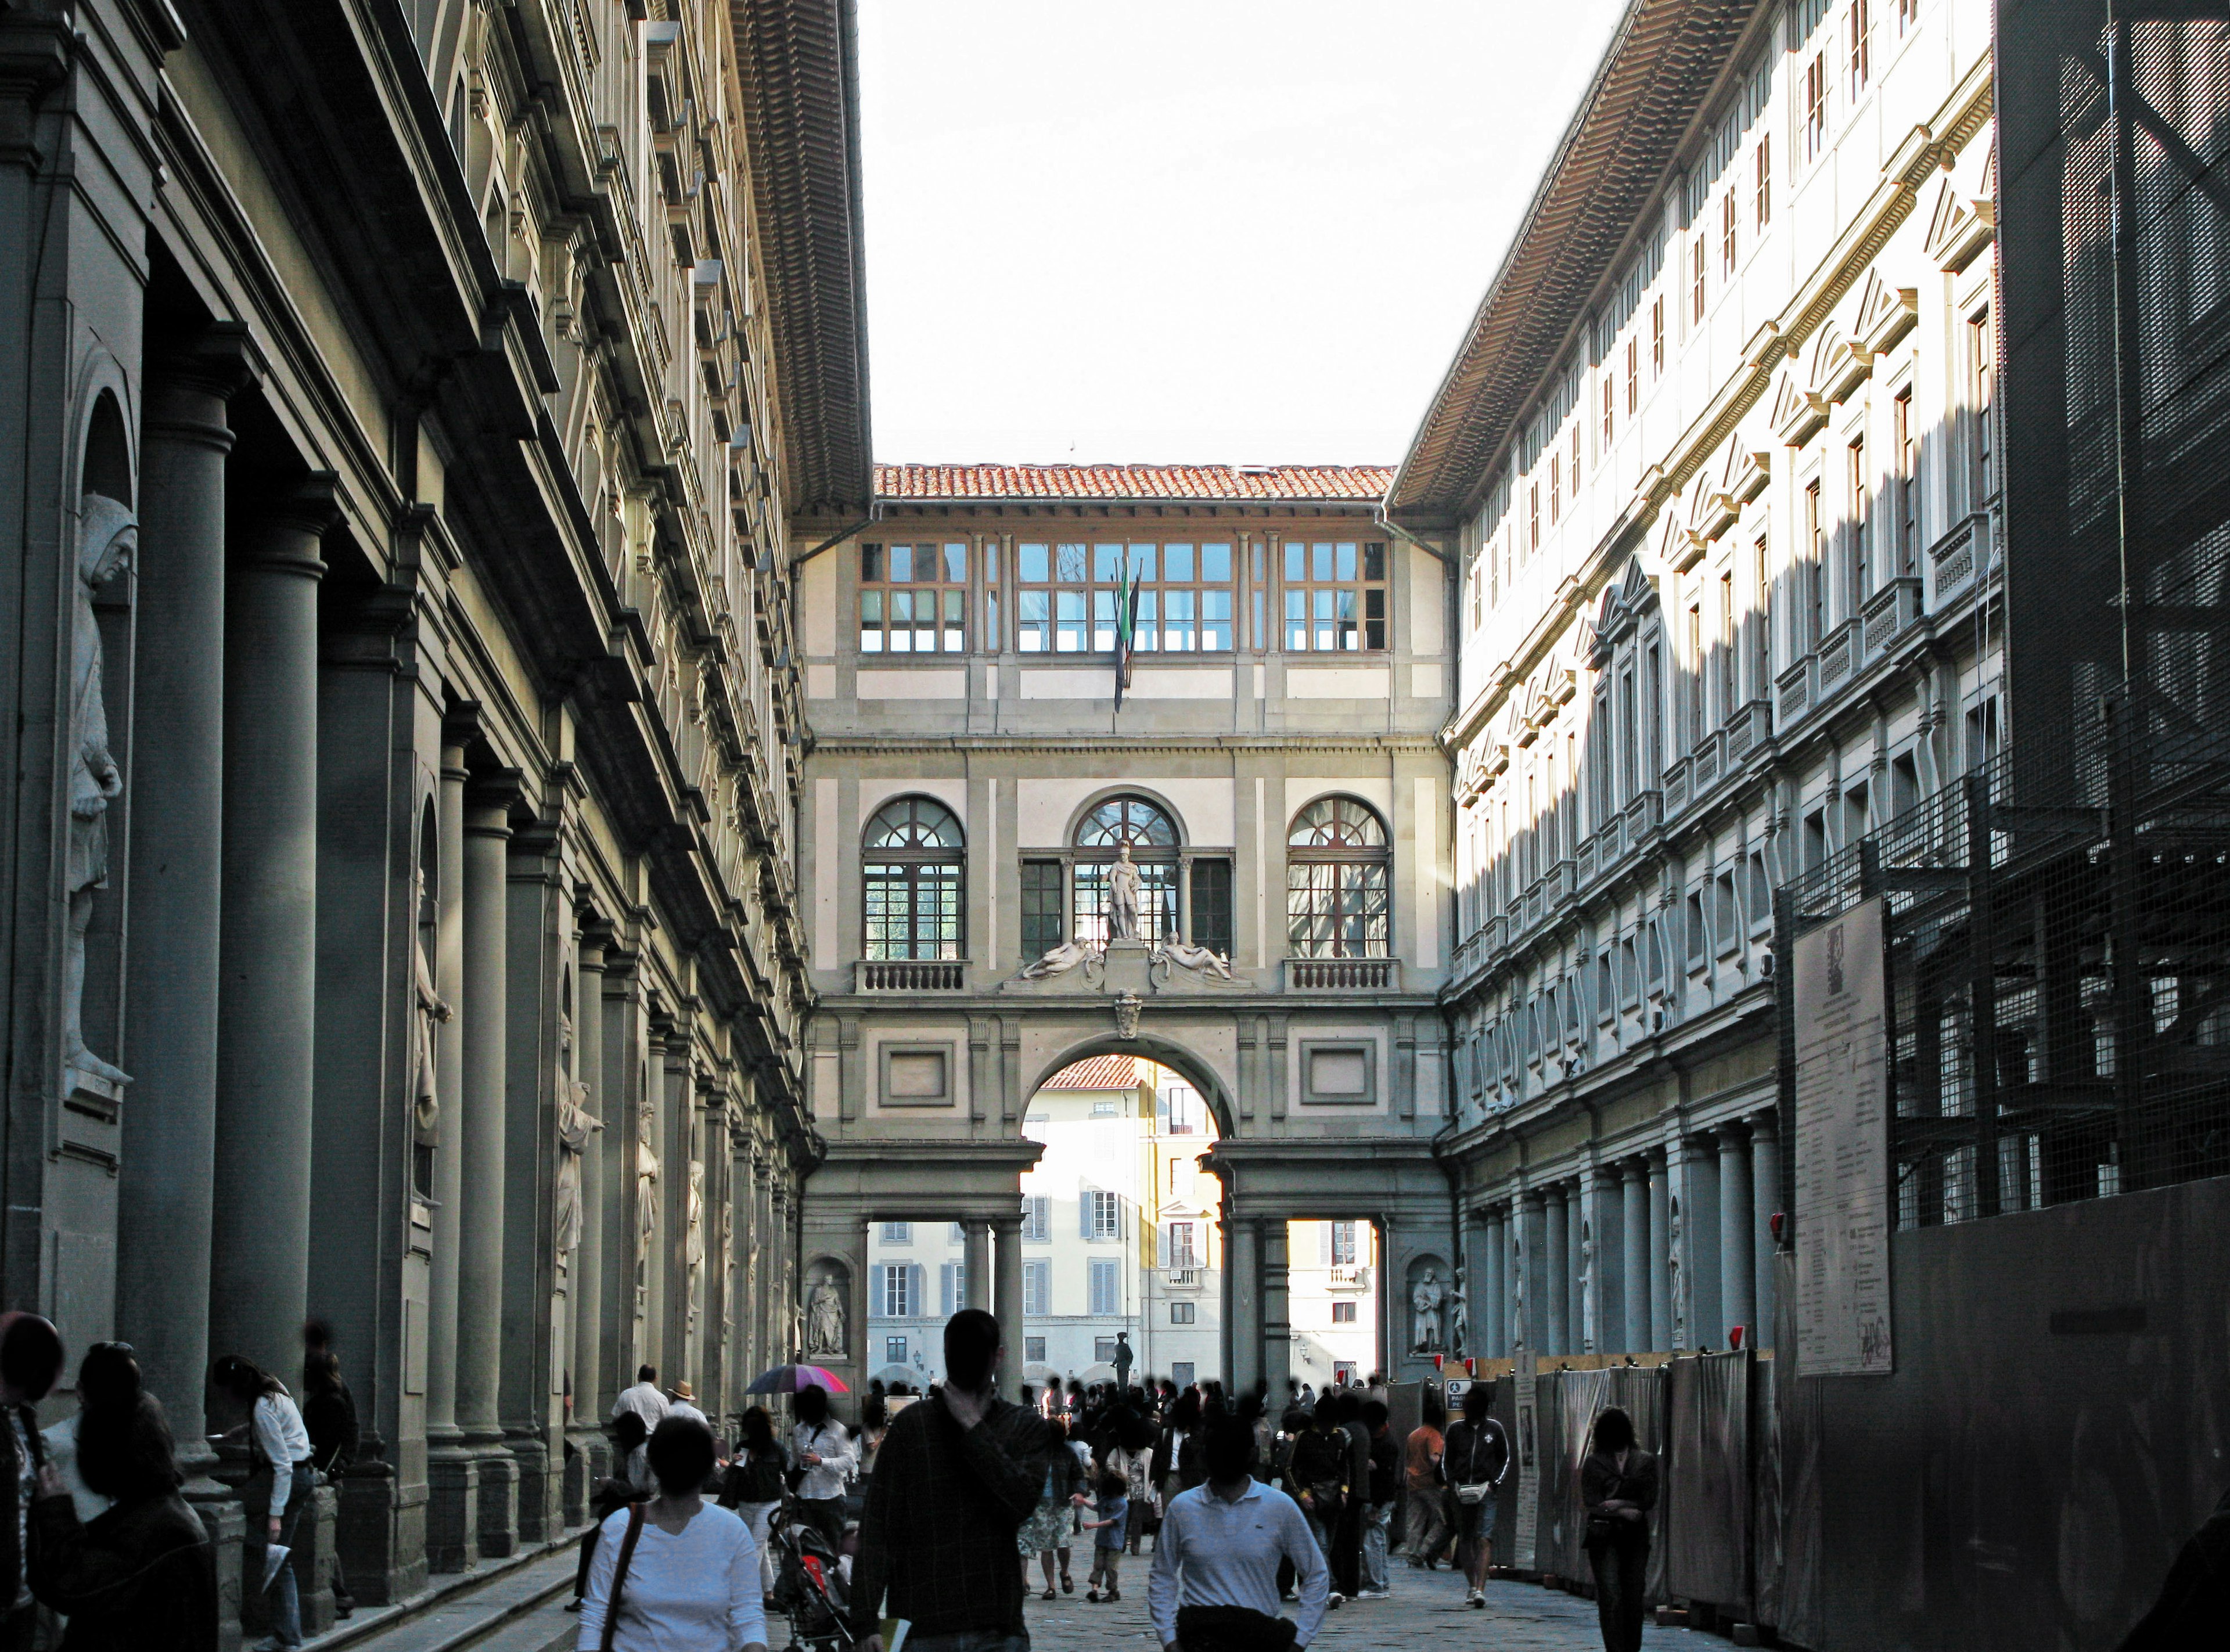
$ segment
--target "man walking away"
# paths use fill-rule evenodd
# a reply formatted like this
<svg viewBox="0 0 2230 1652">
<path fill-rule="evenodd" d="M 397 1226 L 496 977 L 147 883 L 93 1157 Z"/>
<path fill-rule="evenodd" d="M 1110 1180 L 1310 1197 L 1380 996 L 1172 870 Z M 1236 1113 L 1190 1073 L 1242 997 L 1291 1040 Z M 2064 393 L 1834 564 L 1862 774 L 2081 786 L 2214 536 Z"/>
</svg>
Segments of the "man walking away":
<svg viewBox="0 0 2230 1652">
<path fill-rule="evenodd" d="M 1476 1609 L 1485 1608 L 1484 1582 L 1491 1563 L 1498 1486 L 1507 1470 L 1510 1456 L 1506 1435 L 1499 1424 L 1488 1415 L 1492 1398 L 1492 1384 L 1474 1381 L 1463 1396 L 1463 1417 L 1448 1429 L 1442 1462 L 1454 1498 L 1460 1543 L 1459 1560 L 1466 1569 L 1470 1585 L 1468 1604 Z"/>
<path fill-rule="evenodd" d="M 796 1491 L 802 1515 L 825 1538 L 832 1555 L 841 1550 L 844 1535 L 845 1483 L 857 1462 L 850 1437 L 841 1423 L 829 1417 L 828 1392 L 815 1384 L 799 1390 L 792 1401 L 797 1421 L 793 1432 L 792 1465 L 803 1472 Z"/>
<path fill-rule="evenodd" d="M 1402 1448 L 1390 1433 L 1389 1408 L 1382 1400 L 1369 1399 L 1362 1405 L 1359 1420 L 1369 1435 L 1368 1492 L 1361 1519 L 1361 1599 L 1385 1599 L 1390 1593 L 1388 1569 L 1390 1531 L 1401 1475 Z"/>
<path fill-rule="evenodd" d="M 944 1330 L 945 1384 L 894 1418 L 880 1450 L 865 1507 L 853 1578 L 852 1605 L 859 1652 L 884 1652 L 879 1623 L 886 1615 L 911 1623 L 906 1652 L 1029 1652 L 1015 1534 L 1036 1506 L 1053 1447 L 1050 1427 L 1034 1412 L 996 1397 L 1001 1351 L 998 1321 L 982 1309 L 968 1309 L 954 1315 Z"/>
<path fill-rule="evenodd" d="M 654 1366 L 644 1364 L 639 1367 L 635 1383 L 619 1392 L 610 1415 L 616 1420 L 622 1412 L 634 1411 L 643 1418 L 646 1437 L 667 1414 L 668 1404 L 657 1382 L 657 1370 Z"/>
<path fill-rule="evenodd" d="M 1411 1433 L 1406 1443 L 1407 1527 L 1404 1544 L 1412 1566 L 1433 1570 L 1447 1540 L 1449 1524 L 1441 1464 L 1444 1443 L 1445 1409 L 1436 1390 L 1428 1385 L 1424 1392 L 1421 1424 Z"/>
<path fill-rule="evenodd" d="M 1208 1482 L 1173 1499 L 1164 1519 L 1149 1578 L 1149 1609 L 1157 1637 L 1165 1652 L 1299 1652 L 1314 1639 L 1327 1610 L 1330 1587 L 1329 1568 L 1295 1501 L 1252 1478 L 1253 1430 L 1240 1417 L 1225 1417 L 1212 1425 L 1205 1447 Z M 1301 1586 L 1298 1620 L 1279 1617 L 1278 1573 L 1281 1559 L 1293 1565 Z"/>
<path fill-rule="evenodd" d="M 1335 1407 L 1319 1405 L 1308 1429 L 1295 1438 L 1288 1460 L 1287 1476 L 1291 1494 L 1328 1565 L 1331 1558 L 1337 1525 L 1348 1495 L 1348 1442 L 1335 1418 Z"/>
</svg>

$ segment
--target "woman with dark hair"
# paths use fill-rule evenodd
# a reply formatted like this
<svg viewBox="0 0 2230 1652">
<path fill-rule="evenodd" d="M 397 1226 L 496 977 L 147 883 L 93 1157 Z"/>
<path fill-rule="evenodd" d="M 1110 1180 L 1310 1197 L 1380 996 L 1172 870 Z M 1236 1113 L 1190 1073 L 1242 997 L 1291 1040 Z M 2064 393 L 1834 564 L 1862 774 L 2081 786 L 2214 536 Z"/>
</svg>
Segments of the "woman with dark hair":
<svg viewBox="0 0 2230 1652">
<path fill-rule="evenodd" d="M 64 1488 L 69 1493 L 79 1520 L 89 1524 L 109 1507 L 111 1499 L 87 1486 L 78 1465 L 79 1440 L 93 1413 L 127 1417 L 142 1392 L 142 1376 L 132 1347 L 118 1341 L 93 1343 L 81 1361 L 77 1380 L 78 1412 L 44 1430 L 42 1440 L 46 1462 L 55 1469 Z"/>
<path fill-rule="evenodd" d="M 660 1491 L 653 1500 L 613 1514 L 603 1522 L 580 1614 L 578 1646 L 636 1652 L 765 1652 L 766 1630 L 758 1552 L 749 1528 L 732 1511 L 704 1503 L 702 1490 L 717 1461 L 710 1429 L 691 1418 L 669 1417 L 650 1436 L 646 1452 Z"/>
<path fill-rule="evenodd" d="M 1606 1652 L 1641 1652 L 1649 1532 L 1647 1519 L 1659 1497 L 1659 1467 L 1655 1456 L 1638 1447 L 1632 1418 L 1615 1405 L 1599 1413 L 1595 1424 L 1592 1451 L 1582 1469 L 1582 1490 L 1587 1520 L 1585 1543 L 1596 1582 L 1599 1617 Z"/>
<path fill-rule="evenodd" d="M 1022 1562 L 1026 1590 L 1029 1557 L 1039 1556 L 1045 1580 L 1043 1600 L 1056 1599 L 1055 1571 L 1058 1559 L 1060 1591 L 1073 1592 L 1070 1562 L 1073 1509 L 1088 1502 L 1083 1468 L 1069 1446 L 1068 1431 L 1063 1420 L 1057 1416 L 1049 1422 L 1050 1437 L 1047 1455 L 1047 1475 L 1037 1507 L 1017 1531 L 1016 1546 Z"/>
<path fill-rule="evenodd" d="M 774 1434 L 770 1415 L 763 1406 L 754 1405 L 742 1414 L 738 1447 L 726 1470 L 719 1500 L 720 1506 L 732 1510 L 746 1522 L 761 1555 L 763 1583 L 771 1585 L 773 1566 L 770 1534 L 771 1519 L 781 1505 L 789 1464 L 786 1455 Z"/>
<path fill-rule="evenodd" d="M 619 1453 L 617 1478 L 629 1484 L 637 1496 L 648 1496 L 654 1488 L 648 1462 L 646 1448 L 651 1430 L 641 1412 L 630 1410 L 619 1412 L 612 1420 L 611 1433 Z"/>
<path fill-rule="evenodd" d="M 90 1404 L 79 1415 L 77 1467 L 88 1488 L 108 1504 L 104 1514 L 82 1524 L 61 1475 L 51 1465 L 42 1470 L 31 1515 L 35 1557 L 29 1580 L 36 1599 L 68 1619 L 61 1652 L 212 1652 L 218 1642 L 218 1604 L 212 1552 L 202 1523 L 179 1495 L 174 1442 L 158 1402 L 138 1392 L 119 1401 L 112 1398 Z"/>
<path fill-rule="evenodd" d="M 213 1370 L 213 1385 L 248 1413 L 246 1429 L 251 1449 L 251 1484 L 268 1475 L 268 1497 L 262 1527 L 263 1546 L 293 1546 L 295 1529 L 314 1485 L 311 1442 L 301 1412 L 280 1379 L 236 1353 L 219 1359 Z M 281 1565 L 272 1585 L 277 1593 L 271 1635 L 256 1645 L 255 1652 L 283 1652 L 303 1644 L 297 1582 L 292 1564 Z M 261 1555 L 254 1553 L 249 1564 L 261 1565 Z"/>
</svg>

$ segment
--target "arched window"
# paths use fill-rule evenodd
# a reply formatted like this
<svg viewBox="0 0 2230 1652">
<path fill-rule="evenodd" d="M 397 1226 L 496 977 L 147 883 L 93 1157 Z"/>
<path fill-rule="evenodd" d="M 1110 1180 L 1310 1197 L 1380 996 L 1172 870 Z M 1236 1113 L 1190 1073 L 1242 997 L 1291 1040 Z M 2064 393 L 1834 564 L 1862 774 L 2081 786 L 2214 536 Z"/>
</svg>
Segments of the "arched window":
<svg viewBox="0 0 2230 1652">
<path fill-rule="evenodd" d="M 1290 951 L 1296 957 L 1333 958 L 1387 957 L 1389 954 L 1389 852 L 1386 829 L 1376 812 L 1353 798 L 1334 796 L 1314 800 L 1296 815 L 1288 839 L 1288 912 Z"/>
<path fill-rule="evenodd" d="M 1137 796 L 1110 799 L 1092 809 L 1079 824 L 1073 844 L 1078 852 L 1074 867 L 1073 936 L 1079 940 L 1105 944 L 1110 934 L 1107 913 L 1108 870 L 1126 844 L 1140 872 L 1139 939 L 1149 945 L 1178 935 L 1177 912 L 1179 835 L 1174 820 L 1156 804 Z"/>
<path fill-rule="evenodd" d="M 896 799 L 880 808 L 867 825 L 863 846 L 864 956 L 869 960 L 958 960 L 962 953 L 964 837 L 959 822 L 948 807 L 933 799 L 916 796 Z"/>
</svg>

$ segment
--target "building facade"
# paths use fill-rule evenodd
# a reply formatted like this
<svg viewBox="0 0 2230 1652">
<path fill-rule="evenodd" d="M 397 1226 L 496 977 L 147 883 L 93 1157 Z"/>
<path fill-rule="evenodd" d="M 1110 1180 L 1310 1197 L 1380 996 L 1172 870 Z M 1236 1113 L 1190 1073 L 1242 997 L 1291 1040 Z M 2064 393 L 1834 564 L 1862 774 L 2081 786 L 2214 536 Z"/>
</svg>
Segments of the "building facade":
<svg viewBox="0 0 2230 1652">
<path fill-rule="evenodd" d="M 860 309 L 854 263 L 853 71 L 843 5 L 207 5 L 187 0 L 35 1 L 0 15 L 0 318 L 23 346 L 0 360 L 5 589 L 18 665 L 2 691 L 16 812 L 0 935 L 7 980 L 6 1299 L 52 1315 L 74 1358 L 94 1339 L 127 1339 L 171 1416 L 237 1604 L 242 1462 L 211 1457 L 203 1390 L 211 1357 L 235 1352 L 293 1379 L 306 1315 L 329 1322 L 360 1404 L 365 1440 L 298 1547 L 306 1572 L 338 1541 L 357 1597 L 382 1602 L 577 1523 L 605 1449 L 596 1425 L 641 1361 L 723 1407 L 794 1343 L 799 1188 L 821 1153 L 806 1092 L 807 934 L 795 875 L 803 725 L 789 582 L 792 518 L 864 505 L 868 490 Z M 313 1630 L 332 1596 L 304 1589 Z"/>
<path fill-rule="evenodd" d="M 1292 1378 L 1319 1392 L 1334 1385 L 1353 1385 L 1378 1371 L 1378 1273 L 1375 1228 L 1366 1222 L 1337 1220 L 1296 1222 L 1291 1225 L 1287 1242 L 1291 1258 Z M 1420 1279 L 1429 1301 L 1432 1288 Z"/>
<path fill-rule="evenodd" d="M 1212 1116 L 1224 1201 L 1224 1372 L 1239 1385 L 1288 1374 L 1286 1220 L 1316 1214 L 1378 1223 L 1390 1269 L 1448 1270 L 1447 1184 L 1430 1153 L 1447 1090 L 1438 993 L 1450 955 L 1447 762 L 1435 744 L 1453 674 L 1449 580 L 1440 556 L 1376 523 L 1384 471 L 884 466 L 872 521 L 841 523 L 799 574 L 805 690 L 815 732 L 802 847 L 818 1012 L 812 1028 L 813 1116 L 829 1145 L 805 1212 L 809 1288 L 827 1302 L 825 1355 L 841 1372 L 869 1370 L 864 1287 L 872 1224 L 901 1217 L 974 1223 L 966 1275 L 1019 1314 L 1028 1248 L 1021 1233 L 1020 1179 L 1041 1150 L 1023 1128 L 1041 1085 L 1075 1061 L 1105 1053 L 1141 1056 L 1179 1074 Z M 1421 1369 L 1407 1322 L 1377 1327 L 1397 1363 Z M 1118 704 L 1119 620 L 1135 593 L 1133 647 Z"/>
<path fill-rule="evenodd" d="M 1447 986 L 1458 1120 L 1445 1147 L 1461 1173 L 1474 1353 L 1628 1353 L 1772 1341 L 1774 1213 L 1783 1209 L 1773 892 L 1991 761 L 1999 733 L 2001 481 L 1995 436 L 1990 9 L 1967 0 L 1757 6 L 1705 3 L 1641 6 L 1608 56 L 1390 490 L 1394 518 L 1441 538 L 1463 567 L 1457 713 L 1446 735 L 1455 764 L 1458 938 Z"/>
</svg>

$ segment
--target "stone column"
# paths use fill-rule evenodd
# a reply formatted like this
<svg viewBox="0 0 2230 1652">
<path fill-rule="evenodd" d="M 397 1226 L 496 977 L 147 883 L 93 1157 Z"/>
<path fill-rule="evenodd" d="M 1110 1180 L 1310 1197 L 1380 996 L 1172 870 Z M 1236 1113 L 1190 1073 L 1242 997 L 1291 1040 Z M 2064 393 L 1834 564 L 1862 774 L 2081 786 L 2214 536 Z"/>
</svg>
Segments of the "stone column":
<svg viewBox="0 0 2230 1652">
<path fill-rule="evenodd" d="M 1225 1333 L 1227 1371 L 1231 1373 L 1234 1392 L 1246 1393 L 1262 1376 L 1262 1337 L 1260 1294 L 1260 1225 L 1251 1218 L 1228 1220 L 1226 1264 L 1230 1281 Z M 1272 1392 L 1269 1409 L 1281 1412 L 1285 1401 L 1283 1392 Z"/>
<path fill-rule="evenodd" d="M 251 530 L 232 569 L 226 595 L 220 1012 L 209 1321 L 214 1353 L 242 1353 L 289 1379 L 299 1368 L 308 1288 L 316 926 L 318 584 L 325 570 L 319 541 L 335 517 L 329 483 L 312 482 Z"/>
<path fill-rule="evenodd" d="M 1019 1209 L 1015 1216 L 995 1218 L 990 1225 L 996 1247 L 996 1286 L 992 1309 L 999 1323 L 1002 1349 L 1001 1392 L 1005 1398 L 1018 1399 L 1026 1354 L 1023 1307 L 1022 1222 Z M 864 1274 L 866 1250 L 863 1243 L 860 1302 L 865 1304 Z"/>
<path fill-rule="evenodd" d="M 478 1463 L 477 1539 L 481 1558 L 506 1557 L 517 1546 L 518 1464 L 505 1445 L 499 1410 L 504 1273 L 510 808 L 521 789 L 515 772 L 504 772 L 468 782 L 465 798 L 463 956 L 456 1014 L 462 1025 L 458 1142 L 461 1169 L 455 1409 L 463 1444 Z"/>
<path fill-rule="evenodd" d="M 1507 1215 L 1500 1206 L 1487 1211 L 1485 1220 L 1483 1289 L 1472 1307 L 1473 1334 L 1480 1353 L 1488 1358 L 1505 1357 L 1508 1352 L 1508 1308 L 1505 1257 Z"/>
<path fill-rule="evenodd" d="M 1673 1143 L 1673 1155 L 1669 1167 L 1676 1231 L 1673 1250 L 1677 1275 L 1674 1284 L 1674 1321 L 1685 1333 L 1681 1345 L 1694 1347 L 1724 1347 L 1724 1322 L 1719 1312 L 1718 1158 L 1714 1136 L 1706 1133 Z"/>
<path fill-rule="evenodd" d="M 696 1147 L 691 1038 L 685 1028 L 673 1027 L 663 1040 L 663 1102 L 658 1151 L 663 1162 L 661 1221 L 658 1231 L 658 1253 L 652 1273 L 654 1308 L 651 1343 L 662 1385 L 688 1374 L 691 1301 L 686 1256 L 691 1163 Z"/>
<path fill-rule="evenodd" d="M 1272 1396 L 1284 1396 L 1292 1372 L 1289 1274 L 1289 1224 L 1282 1218 L 1262 1221 L 1259 1245 L 1261 1262 L 1262 1377 L 1268 1381 Z"/>
<path fill-rule="evenodd" d="M 603 1231 L 599 1380 L 588 1424 L 602 1429 L 621 1388 L 631 1384 L 641 1357 L 636 1345 L 637 1145 L 641 1090 L 640 997 L 635 956 L 608 942 L 603 954 L 601 1108 L 605 1196 L 600 1222 Z"/>
<path fill-rule="evenodd" d="M 1517 1205 L 1518 1217 L 1512 1247 L 1513 1353 L 1521 1347 L 1537 1354 L 1554 1351 L 1549 1340 L 1548 1304 L 1549 1290 L 1546 1266 L 1548 1221 L 1544 1191 L 1538 1189 L 1524 1190 Z"/>
<path fill-rule="evenodd" d="M 1572 1352 L 1569 1302 L 1571 1263 L 1566 1189 L 1561 1182 L 1545 1189 L 1545 1251 L 1539 1273 L 1546 1302 L 1544 1353 L 1562 1354 Z"/>
<path fill-rule="evenodd" d="M 234 439 L 226 421 L 229 398 L 253 380 L 257 366 L 244 336 L 236 331 L 205 337 L 190 355 L 150 363 L 141 464 L 131 854 L 132 938 L 126 984 L 128 1043 L 118 1059 L 134 1079 L 122 1112 L 116 1297 L 118 1335 L 134 1345 L 147 1387 L 166 1405 L 193 1499 L 229 1497 L 207 1474 L 216 1457 L 206 1441 L 203 1395 L 209 1360 L 210 1257 L 216 1110 L 225 699 L 225 466 Z"/>
<path fill-rule="evenodd" d="M 964 1221 L 964 1307 L 973 1309 L 988 1310 L 991 1305 L 990 1254 L 989 1225 L 979 1218 Z"/>
<path fill-rule="evenodd" d="M 1769 1109 L 1751 1116 L 1752 1235 L 1755 1325 L 1751 1334 L 1756 1347 L 1775 1347 L 1776 1298 L 1775 1243 L 1769 1224 L 1780 1199 L 1779 1153 L 1776 1115 Z"/>
<path fill-rule="evenodd" d="M 1622 1215 L 1622 1272 L 1625 1283 L 1623 1324 L 1626 1353 L 1638 1353 L 1653 1348 L 1651 1319 L 1651 1276 L 1650 1202 L 1647 1160 L 1636 1158 L 1622 1161 L 1621 1171 Z"/>
<path fill-rule="evenodd" d="M 451 1019 L 437 1026 L 435 1081 L 441 1113 L 434 1167 L 434 1222 L 429 1275 L 427 1398 L 429 1496 L 427 1540 L 429 1568 L 435 1572 L 461 1572 L 478 1564 L 478 1463 L 455 1420 L 464 1177 L 463 1018 L 457 1012 L 462 992 L 466 866 L 466 742 L 474 729 L 469 719 L 452 718 L 443 728 L 437 826 L 441 876 L 437 897 L 435 989 L 452 1008 Z"/>
<path fill-rule="evenodd" d="M 1751 1165 L 1749 1140 L 1739 1127 L 1729 1126 L 1718 1132 L 1719 1305 L 1723 1338 L 1732 1326 L 1744 1326 L 1746 1337 L 1755 1337 L 1755 1257 L 1753 1238 Z"/>
<path fill-rule="evenodd" d="M 1648 1188 L 1648 1266 L 1650 1314 L 1650 1347 L 1660 1352 L 1672 1350 L 1675 1331 L 1671 1270 L 1670 1192 L 1666 1156 L 1662 1149 L 1653 1149 L 1649 1156 Z"/>
<path fill-rule="evenodd" d="M 568 1520 L 585 1518 L 585 1500 L 573 1497 L 574 1480 L 590 1488 L 606 1472 L 606 1441 L 600 1428 L 603 1315 L 605 1161 L 615 1116 L 607 1098 L 603 1051 L 603 957 L 610 928 L 590 915 L 584 918 L 578 944 L 573 1019 L 575 1028 L 573 1077 L 588 1087 L 583 1103 L 606 1128 L 590 1132 L 579 1163 L 582 1229 L 578 1245 L 570 1260 L 568 1303 L 571 1335 L 571 1424 L 579 1475 L 567 1474 Z"/>
</svg>

